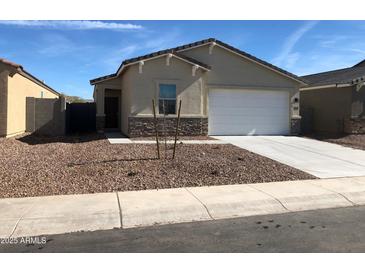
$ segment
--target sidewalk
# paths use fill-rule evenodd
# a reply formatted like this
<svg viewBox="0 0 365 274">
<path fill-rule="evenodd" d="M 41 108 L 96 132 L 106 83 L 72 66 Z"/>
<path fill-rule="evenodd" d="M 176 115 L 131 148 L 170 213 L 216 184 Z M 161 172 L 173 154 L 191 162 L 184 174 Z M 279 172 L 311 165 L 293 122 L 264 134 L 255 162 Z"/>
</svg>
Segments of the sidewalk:
<svg viewBox="0 0 365 274">
<path fill-rule="evenodd" d="M 0 199 L 0 237 L 36 236 L 37 235 L 67 233 L 67 232 L 148 226 L 175 223 L 272 214 L 327 208 L 346 207 L 365 204 L 365 177 L 345 178 L 297 181 L 251 184 L 169 189 L 77 195 L 70 195 L 24 198 Z"/>
<path fill-rule="evenodd" d="M 124 136 L 119 133 L 115 132 L 116 133 L 105 133 L 105 135 L 108 140 L 110 144 L 156 144 L 156 141 L 152 139 L 150 140 L 134 140 Z M 228 144 L 228 142 L 221 140 L 216 140 L 212 139 L 214 140 L 178 140 L 177 144 L 178 143 L 189 144 L 209 144 L 213 145 L 222 144 Z M 174 144 L 174 140 L 167 140 L 166 144 Z M 161 144 L 164 144 L 164 139 L 160 135 L 160 140 L 159 140 Z"/>
</svg>

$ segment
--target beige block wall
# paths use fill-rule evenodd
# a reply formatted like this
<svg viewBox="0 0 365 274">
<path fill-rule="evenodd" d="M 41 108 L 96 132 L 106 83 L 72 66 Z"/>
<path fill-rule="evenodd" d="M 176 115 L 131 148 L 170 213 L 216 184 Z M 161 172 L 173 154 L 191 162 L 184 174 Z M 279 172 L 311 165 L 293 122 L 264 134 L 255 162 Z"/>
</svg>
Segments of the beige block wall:
<svg viewBox="0 0 365 274">
<path fill-rule="evenodd" d="M 351 113 L 351 117 L 354 118 L 365 118 L 365 86 L 361 87 L 358 91 L 356 88 L 356 86 L 354 86 L 354 88 L 352 90 L 352 98 Z"/>
<path fill-rule="evenodd" d="M 301 102 L 302 116 L 307 115 L 311 115 L 310 112 L 312 112 L 312 129 L 314 132 L 331 133 L 343 132 L 344 120 L 350 118 L 352 97 L 352 87 L 345 87 L 343 88 L 330 88 L 313 90 L 301 91 Z"/>
<path fill-rule="evenodd" d="M 8 77 L 9 73 L 5 66 L 1 62 L 0 65 L 0 137 L 6 136 L 7 120 L 7 87 Z"/>
<path fill-rule="evenodd" d="M 30 97 L 41 98 L 41 91 L 43 91 L 43 98 L 58 98 L 59 96 L 53 93 L 32 81 L 21 75 L 17 73 L 12 77 L 8 76 L 8 100 L 7 105 L 8 109 L 7 114 L 7 136 L 11 136 L 25 132 L 26 124 L 26 97 Z"/>
</svg>

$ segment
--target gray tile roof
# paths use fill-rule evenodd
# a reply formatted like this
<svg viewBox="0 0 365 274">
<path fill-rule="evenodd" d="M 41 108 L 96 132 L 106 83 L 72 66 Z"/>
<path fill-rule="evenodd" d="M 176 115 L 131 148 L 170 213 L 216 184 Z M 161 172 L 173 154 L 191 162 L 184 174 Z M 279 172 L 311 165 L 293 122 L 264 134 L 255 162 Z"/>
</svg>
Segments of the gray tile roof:
<svg viewBox="0 0 365 274">
<path fill-rule="evenodd" d="M 234 52 L 254 61 L 270 68 L 290 77 L 297 80 L 297 81 L 305 83 L 305 80 L 300 77 L 280 68 L 273 65 L 256 57 L 238 49 L 221 41 L 214 38 L 209 38 L 192 43 L 164 50 L 159 51 L 145 55 L 125 60 L 121 64 L 116 73 L 104 76 L 90 80 L 90 83 L 93 84 L 99 81 L 115 77 L 120 69 L 124 66 L 132 63 L 165 54 L 170 53 L 178 54 L 179 57 L 184 56 L 186 60 L 191 59 L 190 61 L 203 67 L 210 68 L 208 65 L 202 63 L 197 60 L 187 57 L 180 53 L 179 51 L 202 45 L 209 43 L 214 42 Z"/>
<path fill-rule="evenodd" d="M 325 72 L 308 75 L 302 76 L 303 80 L 304 78 L 308 84 L 308 87 L 312 87 L 328 85 L 337 84 L 355 84 L 359 81 L 365 80 L 365 60 L 352 67 Z"/>
<path fill-rule="evenodd" d="M 355 65 L 352 67 L 358 67 L 365 66 L 365 59 Z"/>
</svg>

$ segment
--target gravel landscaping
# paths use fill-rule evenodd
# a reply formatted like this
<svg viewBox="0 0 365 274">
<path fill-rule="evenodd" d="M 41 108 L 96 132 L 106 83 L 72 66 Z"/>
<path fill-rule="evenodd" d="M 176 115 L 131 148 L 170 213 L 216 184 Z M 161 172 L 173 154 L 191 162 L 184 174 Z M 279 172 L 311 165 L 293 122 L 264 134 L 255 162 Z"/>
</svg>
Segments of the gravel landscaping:
<svg viewBox="0 0 365 274">
<path fill-rule="evenodd" d="M 348 135 L 312 135 L 307 137 L 318 139 L 316 140 L 319 140 L 324 141 L 341 145 L 357 149 L 365 150 L 365 134 L 361 134 L 355 135 L 356 134 L 352 134 Z"/>
<path fill-rule="evenodd" d="M 19 197 L 64 194 L 76 194 L 102 192 L 168 188 L 192 186 L 254 183 L 291 180 L 310 179 L 314 177 L 301 171 L 231 145 L 196 145 L 178 144 L 176 160 L 156 160 L 156 145 L 126 144 L 110 144 L 102 135 L 91 135 L 76 137 L 43 138 L 28 135 L 18 138 L 0 139 L 0 197 Z M 168 152 L 171 158 L 172 152 L 170 144 Z"/>
</svg>

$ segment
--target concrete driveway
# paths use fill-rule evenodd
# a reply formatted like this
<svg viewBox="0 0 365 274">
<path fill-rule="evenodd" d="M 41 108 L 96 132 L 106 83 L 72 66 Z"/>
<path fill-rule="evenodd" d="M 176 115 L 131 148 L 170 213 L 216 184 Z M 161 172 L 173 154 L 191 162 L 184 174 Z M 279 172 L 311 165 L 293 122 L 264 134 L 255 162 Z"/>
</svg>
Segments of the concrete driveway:
<svg viewBox="0 0 365 274">
<path fill-rule="evenodd" d="M 213 137 L 230 143 L 234 145 L 293 167 L 313 175 L 319 178 L 330 178 L 356 176 L 365 176 L 365 151 L 344 147 L 339 145 L 306 138 L 287 136 L 215 136 Z"/>
</svg>

